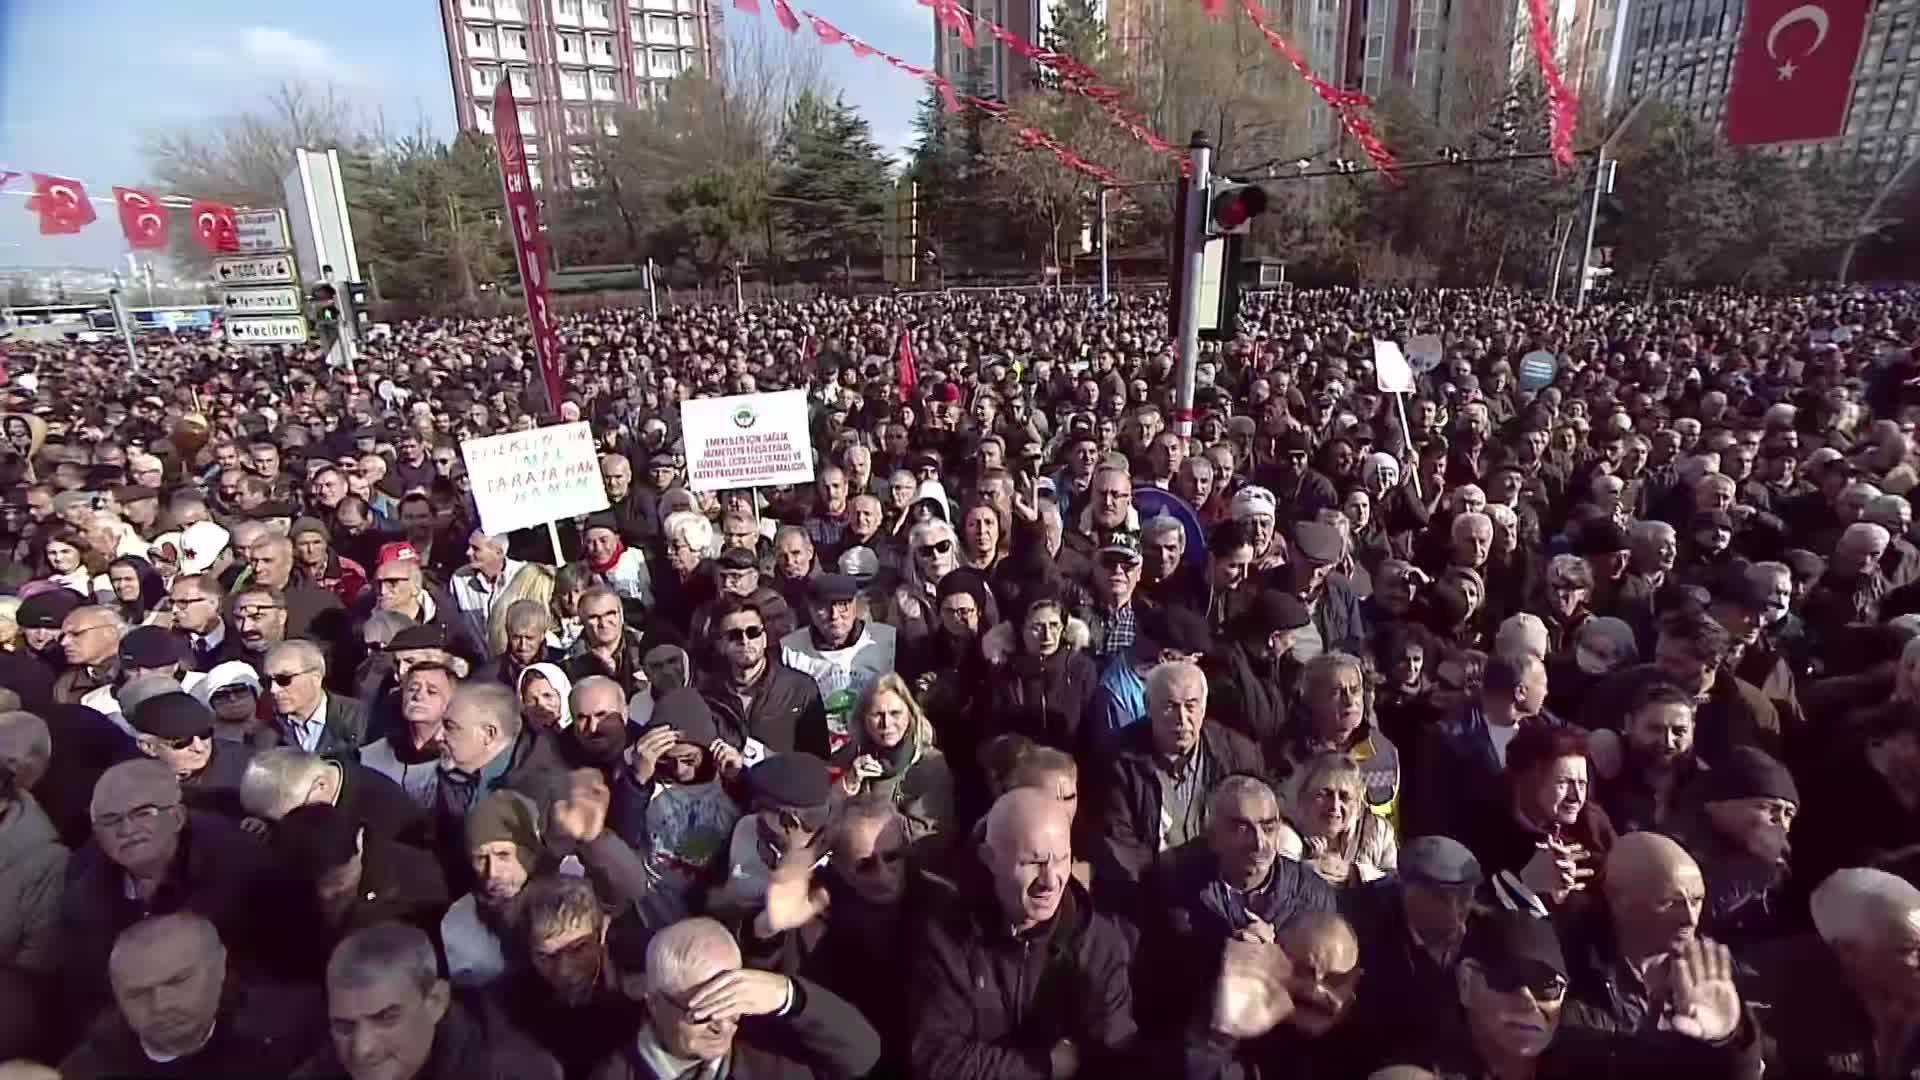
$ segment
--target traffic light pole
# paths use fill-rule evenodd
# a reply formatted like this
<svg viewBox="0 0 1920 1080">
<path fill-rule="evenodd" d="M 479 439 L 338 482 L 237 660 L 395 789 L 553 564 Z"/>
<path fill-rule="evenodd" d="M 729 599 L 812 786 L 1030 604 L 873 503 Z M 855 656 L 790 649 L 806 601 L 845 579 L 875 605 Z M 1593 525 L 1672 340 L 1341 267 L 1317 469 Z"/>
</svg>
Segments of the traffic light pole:
<svg viewBox="0 0 1920 1080">
<path fill-rule="evenodd" d="M 1100 297 L 1103 304 L 1109 300 L 1108 224 L 1108 199 L 1109 189 L 1104 185 L 1098 189 L 1097 200 L 1097 237 L 1099 249 Z"/>
<path fill-rule="evenodd" d="M 1179 306 L 1178 377 L 1175 407 L 1176 431 L 1183 438 L 1190 438 L 1193 432 L 1195 380 L 1199 353 L 1198 313 L 1202 278 L 1205 271 L 1205 224 L 1209 210 L 1208 197 L 1212 151 L 1205 131 L 1195 131 L 1189 146 L 1191 167 L 1184 219 L 1180 224 L 1183 267 L 1181 295 L 1173 299 Z"/>
<path fill-rule="evenodd" d="M 1610 187 L 1615 161 L 1608 157 L 1603 146 L 1602 150 L 1596 157 L 1593 189 L 1582 257 L 1578 270 L 1579 276 L 1575 307 L 1576 312 L 1584 309 L 1592 278 L 1591 269 L 1598 212 L 1602 197 Z"/>
</svg>

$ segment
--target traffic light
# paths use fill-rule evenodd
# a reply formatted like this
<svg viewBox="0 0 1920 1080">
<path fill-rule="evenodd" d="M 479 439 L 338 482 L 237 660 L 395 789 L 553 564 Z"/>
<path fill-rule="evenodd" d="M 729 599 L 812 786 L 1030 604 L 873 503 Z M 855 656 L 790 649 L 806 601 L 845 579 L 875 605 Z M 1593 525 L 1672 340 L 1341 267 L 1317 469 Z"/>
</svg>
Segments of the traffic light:
<svg viewBox="0 0 1920 1080">
<path fill-rule="evenodd" d="M 313 306 L 315 324 L 325 331 L 331 331 L 337 334 L 342 318 L 342 314 L 337 293 L 331 284 L 322 284 L 315 287 L 310 294 L 310 301 Z"/>
<path fill-rule="evenodd" d="M 1267 194 L 1260 186 L 1226 180 L 1212 180 L 1208 187 L 1208 210 L 1204 224 L 1205 236 L 1209 238 L 1249 233 L 1253 219 L 1266 211 L 1268 204 Z"/>
<path fill-rule="evenodd" d="M 369 286 L 363 282 L 347 282 L 346 287 L 347 292 L 346 299 L 353 318 L 356 330 L 364 330 L 370 327 L 372 323 Z"/>
<path fill-rule="evenodd" d="M 1597 203 L 1593 242 L 1594 246 L 1603 248 L 1618 246 L 1626 224 L 1626 211 L 1619 199 L 1611 194 L 1603 194 Z"/>
</svg>

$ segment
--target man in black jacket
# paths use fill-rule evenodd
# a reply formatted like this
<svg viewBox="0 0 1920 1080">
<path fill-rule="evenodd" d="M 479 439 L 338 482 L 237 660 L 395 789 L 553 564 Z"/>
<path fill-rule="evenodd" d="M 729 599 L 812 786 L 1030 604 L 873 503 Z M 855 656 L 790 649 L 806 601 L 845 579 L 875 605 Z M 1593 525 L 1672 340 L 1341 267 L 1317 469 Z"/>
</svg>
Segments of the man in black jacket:
<svg viewBox="0 0 1920 1080">
<path fill-rule="evenodd" d="M 1232 775 L 1219 782 L 1208 795 L 1206 833 L 1166 853 L 1149 874 L 1137 976 L 1138 1015 L 1149 1030 L 1175 1032 L 1196 1019 L 1219 975 L 1222 945 L 1236 934 L 1249 930 L 1269 942 L 1297 916 L 1306 911 L 1334 912 L 1335 892 L 1321 878 L 1281 852 L 1288 831 L 1276 795 L 1264 781 L 1252 776 Z"/>
<path fill-rule="evenodd" d="M 593 1080 L 675 1080 L 688 1076 L 726 1075 L 730 1080 L 785 1080 L 866 1075 L 880 1056 L 880 1037 L 856 1009 L 828 990 L 809 981 L 742 966 L 740 949 L 723 924 L 701 916 L 671 924 L 655 935 L 646 948 L 644 971 L 622 978 L 628 995 L 644 996 L 648 1020 L 635 1037 L 596 1068 Z"/>
<path fill-rule="evenodd" d="M 321 804 L 336 806 L 353 824 L 375 838 L 426 848 L 433 842 L 433 826 L 426 812 L 395 781 L 367 767 L 344 759 L 311 754 L 289 747 L 277 747 L 257 753 L 248 764 L 239 783 L 239 801 L 246 814 L 273 824 L 304 805 Z"/>
<path fill-rule="evenodd" d="M 1103 897 L 1125 904 L 1124 894 L 1137 884 L 1157 855 L 1201 836 L 1207 794 L 1221 780 L 1234 773 L 1263 774 L 1266 766 L 1258 747 L 1240 733 L 1207 721 L 1207 682 L 1198 665 L 1180 662 L 1159 665 L 1147 679 L 1148 722 L 1121 731 L 1093 767 L 1089 785 L 1092 796 L 1083 832 Z"/>
<path fill-rule="evenodd" d="M 448 983 L 438 976 L 436 951 L 428 935 L 417 928 L 396 923 L 384 923 L 352 933 L 336 947 L 327 965 L 326 987 L 332 1046 L 311 1060 L 298 1074 L 317 1080 L 558 1080 L 563 1076 L 559 1064 L 484 1002 L 455 1000 Z"/>
<path fill-rule="evenodd" d="M 553 875 L 533 881 L 524 892 L 521 906 L 527 938 L 528 964 L 504 976 L 489 990 L 511 1022 L 556 1058 L 569 1078 L 584 1080 L 601 1061 L 627 1043 L 646 1017 L 640 998 L 623 992 L 623 971 L 610 951 L 609 932 L 613 921 L 589 880 L 579 877 Z"/>
<path fill-rule="evenodd" d="M 226 1078 L 287 1075 L 325 1040 L 318 993 L 308 988 L 242 979 L 228 967 L 228 953 L 212 923 L 197 915 L 181 913 L 156 917 L 132 925 L 118 935 L 111 952 L 109 976 L 117 1006 L 97 1016 L 81 1043 L 60 1063 L 61 1075 L 72 1080 L 104 1080 L 134 1077 Z"/>
<path fill-rule="evenodd" d="M 367 713 L 364 704 L 353 698 L 325 691 L 328 662 L 323 648 L 308 640 L 288 640 L 273 646 L 266 654 L 261 668 L 274 711 L 274 726 L 284 744 L 318 754 L 337 755 L 357 761 L 360 747 L 367 739 Z"/>
<path fill-rule="evenodd" d="M 90 803 L 93 840 L 74 854 L 68 869 L 60 926 L 69 951 L 64 967 L 77 1015 L 87 1015 L 103 1001 L 111 942 L 122 929 L 150 916 L 190 911 L 209 919 L 232 947 L 250 956 L 278 926 L 273 912 L 260 910 L 259 897 L 275 895 L 281 883 L 266 848 L 229 819 L 184 808 L 181 787 L 172 770 L 156 760 L 142 759 L 120 763 L 102 773 Z"/>
<path fill-rule="evenodd" d="M 1287 703 L 1297 684 L 1299 666 L 1290 656 L 1296 634 L 1311 622 L 1305 606 L 1292 594 L 1278 590 L 1264 590 L 1256 594 L 1248 608 L 1227 622 L 1229 639 L 1206 663 L 1209 676 L 1209 716 L 1259 744 L 1264 753 L 1278 752 L 1287 724 Z"/>
<path fill-rule="evenodd" d="M 913 1075 L 954 1080 L 1044 1080 L 1049 1077 L 1124 1075 L 1136 1036 L 1129 977 L 1129 944 L 1120 925 L 1094 910 L 1088 893 L 1072 878 L 1072 810 L 1049 793 L 1023 788 L 1003 794 L 988 814 L 984 841 L 977 850 L 982 869 L 918 928 L 910 956 L 909 1001 Z"/>
<path fill-rule="evenodd" d="M 127 717 L 135 732 L 135 744 L 142 753 L 167 765 L 179 778 L 189 806 L 240 818 L 239 784 L 254 751 L 246 744 L 214 737 L 215 717 L 212 710 L 191 694 L 173 690 L 149 698 L 135 707 Z"/>
<path fill-rule="evenodd" d="M 728 596 L 715 605 L 712 624 L 721 666 L 702 675 L 697 688 L 710 705 L 722 735 L 730 743 L 759 751 L 747 754 L 750 760 L 766 754 L 802 751 L 824 758 L 831 756 L 825 710 L 816 680 L 786 665 L 770 638 L 763 613 L 750 601 Z"/>
<path fill-rule="evenodd" d="M 297 808 L 282 819 L 274 830 L 273 849 L 288 875 L 291 890 L 281 916 L 290 924 L 308 929 L 284 937 L 289 977 L 318 979 L 332 947 L 348 932 L 388 921 L 402 921 L 435 933 L 451 901 L 444 875 L 431 853 L 372 834 L 336 805 L 314 803 Z"/>
</svg>

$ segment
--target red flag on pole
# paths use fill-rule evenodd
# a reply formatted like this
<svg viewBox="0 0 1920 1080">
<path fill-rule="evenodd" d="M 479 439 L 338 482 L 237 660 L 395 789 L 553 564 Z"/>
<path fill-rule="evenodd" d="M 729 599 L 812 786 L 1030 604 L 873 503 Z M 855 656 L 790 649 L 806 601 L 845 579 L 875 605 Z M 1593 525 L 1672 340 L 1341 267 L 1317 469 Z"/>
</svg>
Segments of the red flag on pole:
<svg viewBox="0 0 1920 1080">
<path fill-rule="evenodd" d="M 502 177 L 504 203 L 514 243 L 516 260 L 527 304 L 548 416 L 557 418 L 561 401 L 560 345 L 548 300 L 546 247 L 540 227 L 538 202 L 529 175 L 515 100 L 508 80 L 501 80 L 494 95 L 493 110 L 495 136 Z"/>
<path fill-rule="evenodd" d="M 1823 139 L 1843 132 L 1854 70 L 1869 14 L 1869 0 L 1749 0 L 1734 64 L 1727 106 L 1727 136 L 1730 144 L 1747 145 Z"/>
<path fill-rule="evenodd" d="M 204 250 L 211 254 L 238 251 L 237 230 L 234 219 L 234 210 L 231 206 L 207 201 L 193 201 L 189 210 L 195 236 Z"/>
<path fill-rule="evenodd" d="M 903 327 L 898 340 L 896 355 L 896 364 L 898 385 L 903 400 L 911 400 L 917 391 L 918 377 L 910 334 L 910 330 Z"/>
<path fill-rule="evenodd" d="M 72 179 L 33 173 L 35 192 L 27 201 L 27 209 L 39 215 L 39 230 L 42 235 L 75 234 L 97 217 L 81 183 Z"/>
<path fill-rule="evenodd" d="M 776 19 L 784 30 L 790 33 L 797 31 L 800 23 L 786 0 L 772 0 Z"/>
<path fill-rule="evenodd" d="M 123 232 L 130 247 L 137 250 L 166 248 L 168 242 L 169 224 L 167 209 L 148 191 L 116 186 L 113 190 Z"/>
<path fill-rule="evenodd" d="M 738 10 L 758 15 L 760 12 L 759 0 L 734 0 L 734 7 Z"/>
</svg>

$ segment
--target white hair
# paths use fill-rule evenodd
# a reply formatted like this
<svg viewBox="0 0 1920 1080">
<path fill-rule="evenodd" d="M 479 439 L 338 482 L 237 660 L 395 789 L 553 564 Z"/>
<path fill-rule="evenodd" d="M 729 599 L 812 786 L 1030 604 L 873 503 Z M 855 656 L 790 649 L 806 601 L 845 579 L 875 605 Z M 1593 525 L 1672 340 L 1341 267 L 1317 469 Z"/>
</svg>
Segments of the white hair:
<svg viewBox="0 0 1920 1080">
<path fill-rule="evenodd" d="M 329 767 L 320 755 L 289 747 L 275 747 L 258 752 L 248 762 L 241 776 L 238 794 L 241 805 L 248 815 L 276 823 L 287 814 L 305 804 L 306 794 Z"/>
<path fill-rule="evenodd" d="M 663 533 L 669 542 L 679 540 L 694 550 L 704 552 L 710 548 L 714 539 L 713 525 L 704 515 L 694 511 L 678 511 L 668 515 L 663 524 Z"/>
<path fill-rule="evenodd" d="M 276 657 L 287 656 L 297 657 L 296 662 L 305 668 L 311 669 L 323 677 L 326 675 L 327 663 L 325 652 L 315 643 L 302 639 L 292 639 L 274 645 L 268 652 L 263 662 L 269 662 Z"/>
<path fill-rule="evenodd" d="M 1820 937 L 1829 944 L 1850 943 L 1868 945 L 1884 940 L 1889 929 L 1912 919 L 1920 909 L 1920 890 L 1902 878 L 1882 870 L 1869 868 L 1845 868 L 1833 872 L 1813 892 L 1810 899 L 1811 916 Z"/>
<path fill-rule="evenodd" d="M 1667 522 L 1653 519 L 1636 520 L 1629 528 L 1630 541 L 1635 544 L 1654 542 L 1663 537 L 1672 539 L 1677 535 L 1674 526 Z"/>
<path fill-rule="evenodd" d="M 1550 638 L 1548 630 L 1543 621 L 1537 615 L 1523 612 L 1510 616 L 1500 624 L 1495 637 L 1494 652 L 1507 655 L 1527 654 L 1544 659 L 1550 647 Z"/>
<path fill-rule="evenodd" d="M 742 957 L 738 944 L 723 924 L 712 918 L 703 916 L 681 920 L 660 931 L 648 942 L 645 958 L 645 978 L 648 992 L 675 996 L 702 984 L 717 974 L 742 967 Z"/>
<path fill-rule="evenodd" d="M 1458 515 L 1452 523 L 1452 536 L 1456 539 L 1466 536 L 1471 536 L 1475 527 L 1483 525 L 1490 533 L 1493 528 L 1493 522 L 1486 514 L 1478 512 L 1470 512 Z"/>
<path fill-rule="evenodd" d="M 1856 522 L 1847 526 L 1836 545 L 1836 551 L 1844 548 L 1859 552 L 1868 550 L 1876 546 L 1882 548 L 1891 543 L 1891 533 L 1881 525 L 1865 522 Z"/>
<path fill-rule="evenodd" d="M 1205 676 L 1201 668 L 1190 661 L 1178 660 L 1159 664 L 1149 673 L 1145 687 L 1145 697 L 1148 702 L 1163 700 L 1175 678 L 1186 677 L 1197 680 L 1201 688 L 1203 701 L 1208 688 Z"/>
</svg>

